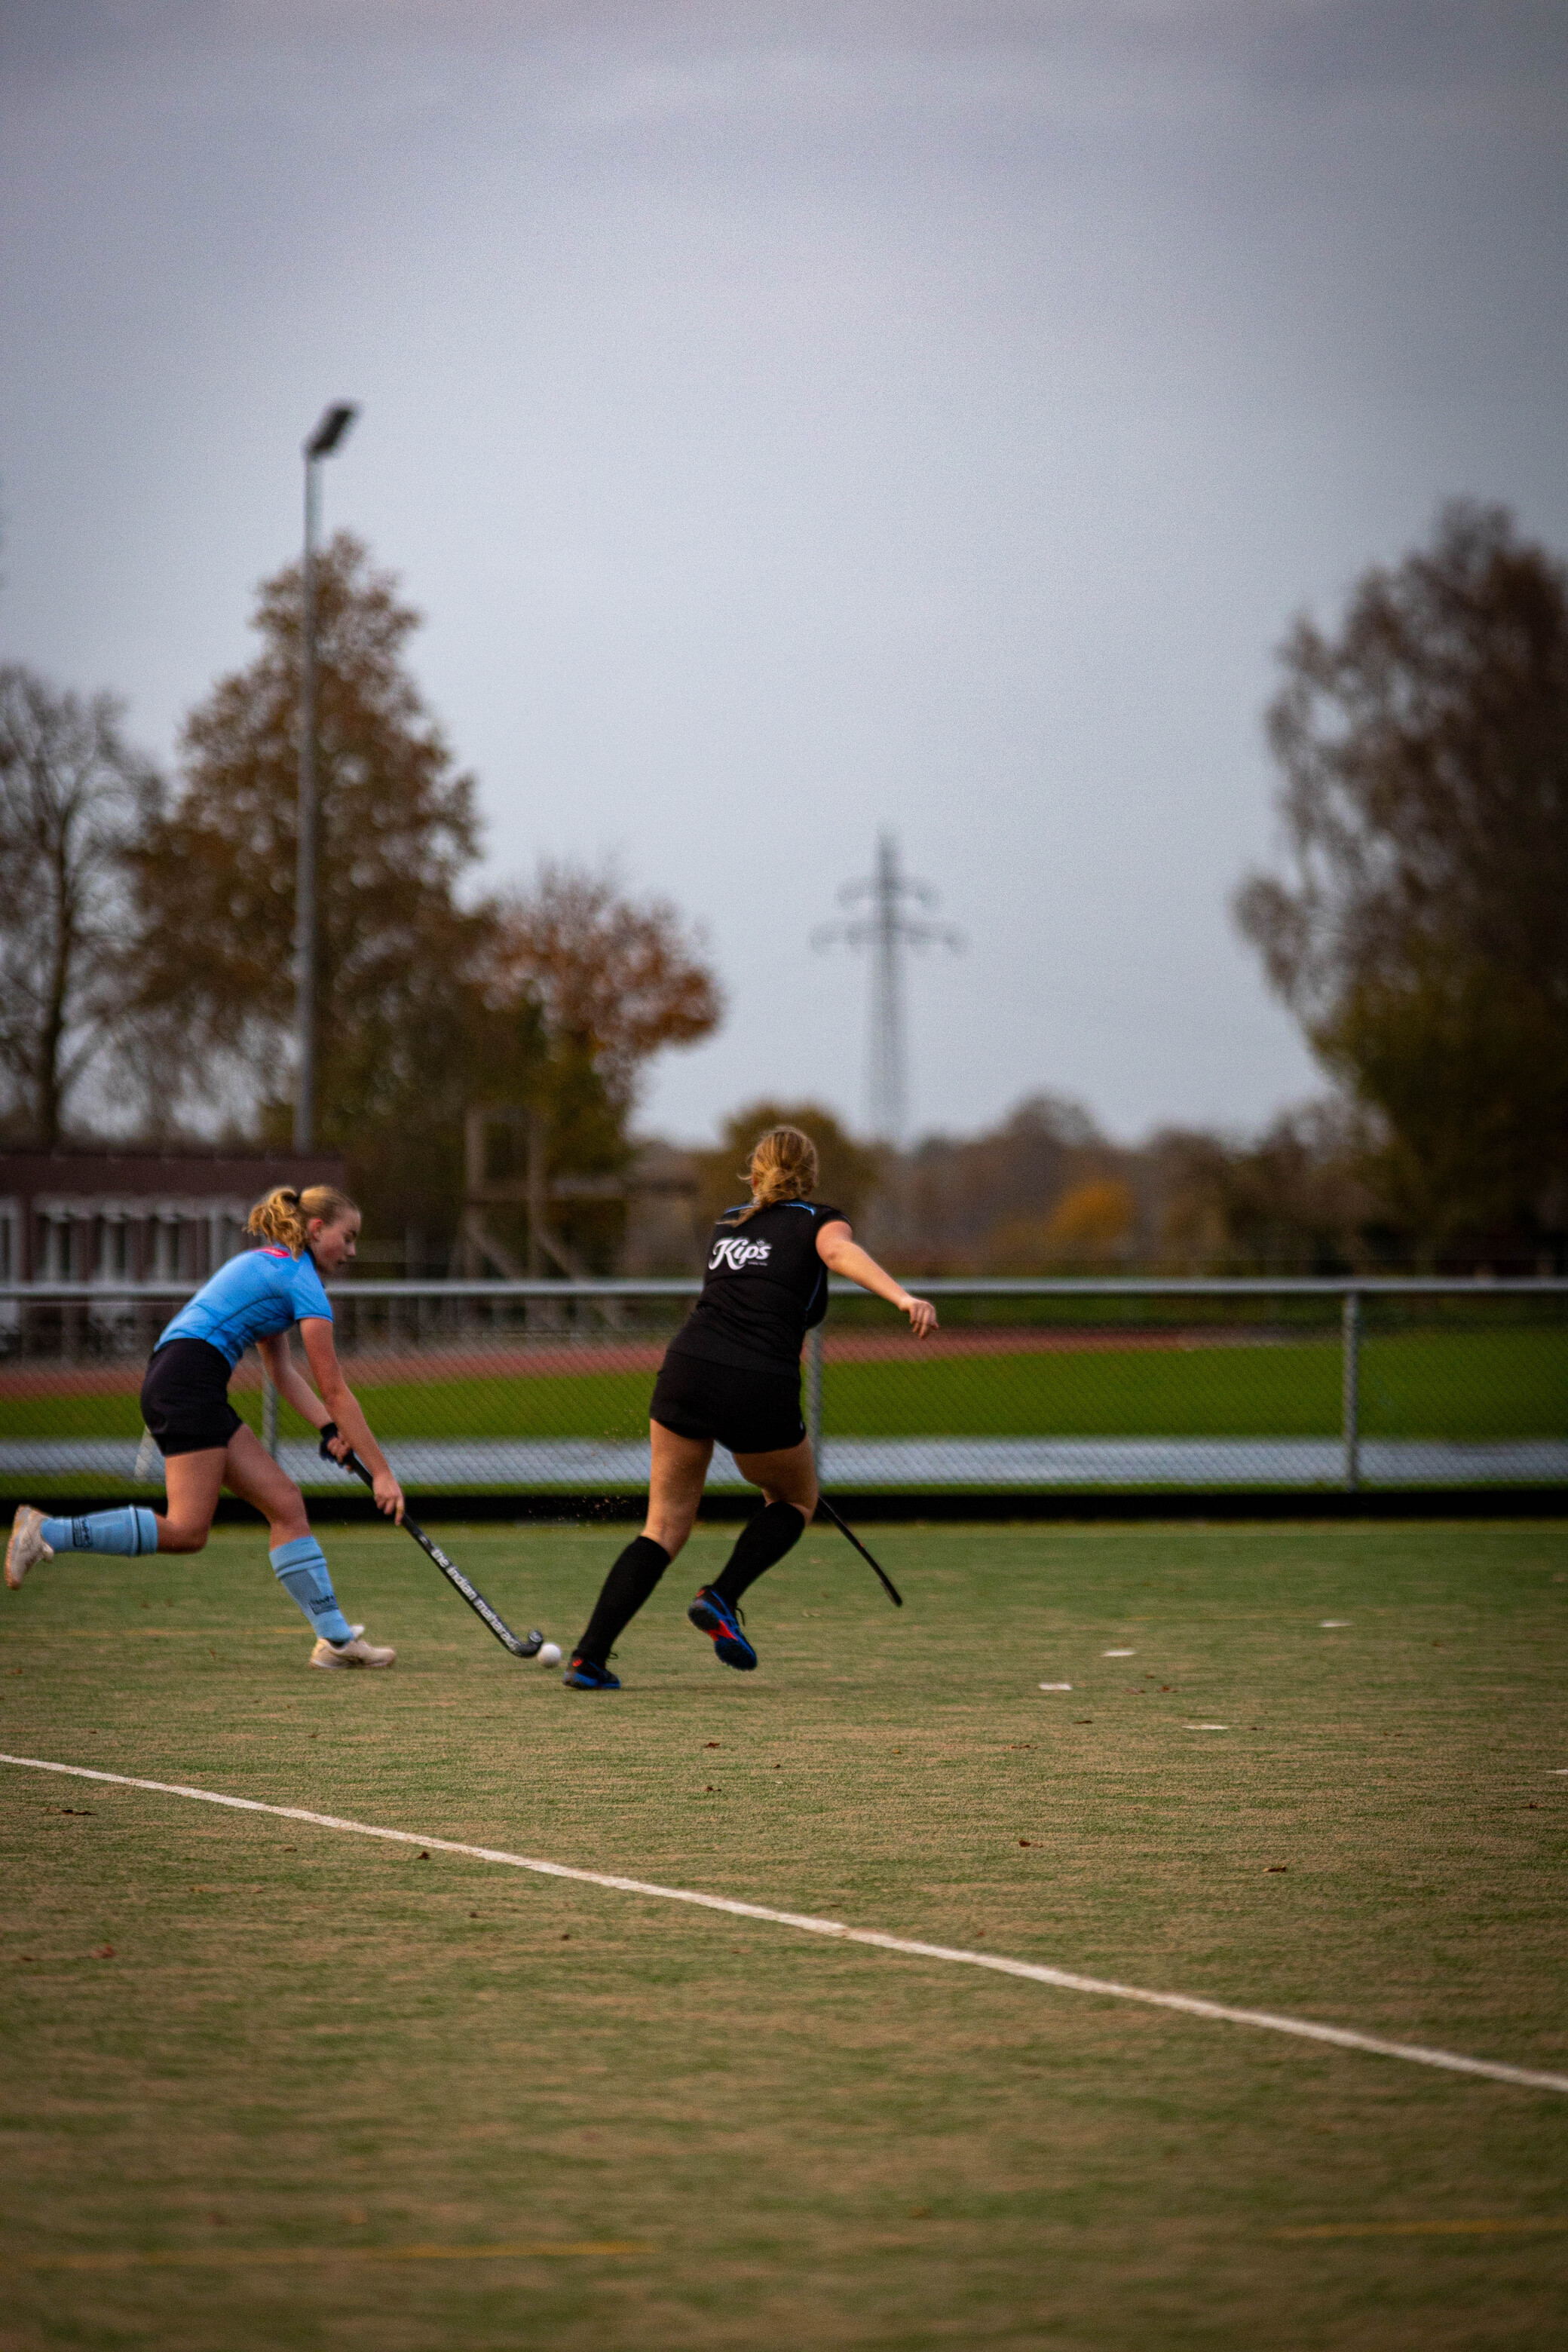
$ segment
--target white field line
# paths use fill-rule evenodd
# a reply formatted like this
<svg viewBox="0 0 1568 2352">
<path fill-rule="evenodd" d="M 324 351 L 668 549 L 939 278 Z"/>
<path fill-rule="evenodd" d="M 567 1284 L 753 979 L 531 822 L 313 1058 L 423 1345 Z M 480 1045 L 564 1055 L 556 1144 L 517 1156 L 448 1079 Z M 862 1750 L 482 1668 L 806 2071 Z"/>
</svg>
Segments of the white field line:
<svg viewBox="0 0 1568 2352">
<path fill-rule="evenodd" d="M 1073 1991 L 1130 2001 L 1208 2020 L 1241 2025 L 1439 2069 L 1568 2095 L 1568 2074 L 1527 2069 L 1260 2010 L 1242 2008 L 1192 1996 L 1148 1990 L 1010 1958 L 929 1943 L 734 1899 L 583 1869 L 507 1852 L 200 1789 L 49 1760 L 0 1753 L 0 1763 L 177 1797 L 503 1865 L 553 1878 L 770 1923 L 810 1934 L 924 1959 L 965 1966 Z"/>
</svg>

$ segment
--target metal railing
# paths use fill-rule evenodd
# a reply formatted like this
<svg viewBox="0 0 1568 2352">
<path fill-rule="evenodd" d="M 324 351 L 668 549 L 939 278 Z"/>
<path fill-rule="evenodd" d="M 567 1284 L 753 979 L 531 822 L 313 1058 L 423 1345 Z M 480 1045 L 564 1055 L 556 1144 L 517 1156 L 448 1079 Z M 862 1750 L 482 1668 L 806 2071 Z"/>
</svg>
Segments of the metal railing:
<svg viewBox="0 0 1568 2352">
<path fill-rule="evenodd" d="M 914 1282 L 940 1305 L 942 1332 L 919 1347 L 887 1307 L 835 1280 L 826 1324 L 808 1339 L 802 1406 L 826 1475 L 840 1486 L 953 1488 L 1568 1484 L 1568 1279 L 1233 1277 L 952 1277 Z M 345 1280 L 332 1291 L 340 1354 L 392 1459 L 411 1485 L 577 1493 L 627 1489 L 647 1477 L 647 1405 L 659 1356 L 700 1285 L 691 1277 L 635 1280 L 421 1282 Z M 0 1286 L 0 1483 L 49 1479 L 60 1492 L 132 1478 L 141 1433 L 135 1394 L 144 1357 L 189 1285 L 91 1282 Z M 235 1376 L 235 1402 L 302 1483 L 331 1478 L 250 1357 Z M 721 1453 L 714 1477 L 738 1475 Z"/>
</svg>

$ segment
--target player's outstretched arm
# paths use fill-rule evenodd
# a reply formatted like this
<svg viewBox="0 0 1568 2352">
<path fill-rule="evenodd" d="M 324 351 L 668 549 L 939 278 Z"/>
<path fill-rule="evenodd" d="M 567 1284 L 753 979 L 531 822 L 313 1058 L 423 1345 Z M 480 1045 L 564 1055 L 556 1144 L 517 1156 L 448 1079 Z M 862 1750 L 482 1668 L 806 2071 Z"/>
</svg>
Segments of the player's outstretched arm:
<svg viewBox="0 0 1568 2352">
<path fill-rule="evenodd" d="M 937 1328 L 939 1318 L 931 1303 L 909 1292 L 854 1240 L 848 1222 L 837 1220 L 819 1232 L 816 1242 L 817 1255 L 830 1271 L 850 1279 L 910 1316 L 912 1337 L 921 1339 Z"/>
<path fill-rule="evenodd" d="M 300 1329 L 310 1370 L 320 1394 L 319 1402 L 297 1373 L 292 1377 L 309 1404 L 302 1404 L 279 1381 L 279 1389 L 318 1430 L 330 1422 L 336 1423 L 339 1435 L 329 1442 L 329 1449 L 341 1462 L 352 1448 L 373 1475 L 374 1498 L 379 1508 L 401 1524 L 405 1507 L 404 1493 L 372 1433 L 364 1415 L 343 1376 L 336 1356 L 331 1322 L 325 1318 L 307 1317 L 300 1319 Z"/>
</svg>

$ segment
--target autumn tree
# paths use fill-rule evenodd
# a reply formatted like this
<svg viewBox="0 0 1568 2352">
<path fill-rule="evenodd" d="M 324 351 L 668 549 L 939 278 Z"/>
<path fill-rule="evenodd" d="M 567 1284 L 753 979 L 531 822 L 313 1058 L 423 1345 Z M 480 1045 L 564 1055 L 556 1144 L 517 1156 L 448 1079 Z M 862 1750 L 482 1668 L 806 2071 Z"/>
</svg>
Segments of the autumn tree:
<svg viewBox="0 0 1568 2352">
<path fill-rule="evenodd" d="M 625 894 L 612 872 L 546 861 L 531 887 L 511 889 L 497 900 L 488 961 L 489 1001 L 501 1017 L 522 1022 L 534 1044 L 532 1059 L 492 1064 L 486 1073 L 482 1099 L 519 1101 L 538 1113 L 550 1181 L 574 1176 L 623 1177 L 634 1158 L 629 1125 L 646 1066 L 662 1049 L 693 1044 L 712 1032 L 721 1017 L 722 997 L 701 940 L 667 899 L 637 900 Z M 611 1263 L 626 1223 L 623 1203 L 579 1199 L 553 1213 L 557 1229 L 580 1258 L 600 1267 Z"/>
<path fill-rule="evenodd" d="M 1360 580 L 1337 634 L 1300 620 L 1281 650 L 1285 681 L 1268 715 L 1292 867 L 1288 877 L 1253 876 L 1237 895 L 1238 920 L 1324 1063 L 1379 1120 L 1384 1136 L 1371 1170 L 1386 1209 L 1411 1234 L 1439 1248 L 1505 1236 L 1526 1245 L 1568 1221 L 1568 581 L 1559 562 L 1518 536 L 1507 510 L 1456 502 L 1441 513 L 1431 546 Z"/>
<path fill-rule="evenodd" d="M 552 1038 L 578 1040 L 616 1105 L 630 1108 L 644 1064 L 666 1046 L 693 1044 L 715 1029 L 723 1011 L 721 994 L 698 934 L 689 933 L 673 904 L 661 898 L 637 903 L 621 893 L 613 873 L 546 861 L 531 888 L 505 893 L 498 902 L 493 968 L 504 982 L 535 998 Z"/>
<path fill-rule="evenodd" d="M 1051 1232 L 1051 1221 L 1058 1202 L 1076 1187 L 1118 1176 L 1120 1160 L 1086 1108 L 1075 1102 L 1042 1093 L 1025 1097 L 995 1129 L 964 1139 L 933 1135 L 911 1154 L 906 1181 L 907 1213 L 912 1242 L 903 1260 L 920 1273 L 1041 1272 L 1060 1266 L 1064 1255 L 1061 1236 Z"/>
<path fill-rule="evenodd" d="M 1259 1137 L 1241 1139 L 1203 1130 L 1168 1129 L 1156 1133 L 1137 1155 L 1139 1176 L 1148 1203 L 1154 1264 L 1182 1274 L 1259 1274 L 1325 1276 L 1373 1264 L 1381 1237 L 1362 1171 L 1367 1156 L 1366 1118 L 1340 1097 L 1280 1114 Z"/>
<path fill-rule="evenodd" d="M 121 705 L 107 692 L 88 698 L 57 688 L 24 667 L 0 667 L 0 1068 L 11 1098 L 7 1123 L 20 1139 L 47 1150 L 58 1141 L 68 1104 L 110 1038 L 123 1004 L 122 955 L 129 923 L 123 860 L 142 798 L 154 789 L 153 771 L 121 733 Z"/>
<path fill-rule="evenodd" d="M 515 1009 L 487 1005 L 484 992 L 494 919 L 460 902 L 458 886 L 479 855 L 473 779 L 459 772 L 404 662 L 418 617 L 353 537 L 339 532 L 318 560 L 319 1008 L 317 1126 L 323 1143 L 344 1149 L 368 1212 L 384 1229 L 450 1211 L 460 1187 L 462 1110 L 497 1022 L 515 1024 Z M 213 1067 L 227 1061 L 249 1074 L 268 1134 L 286 1138 L 289 1046 L 294 1011 L 293 949 L 301 614 L 300 569 L 291 563 L 261 585 L 254 619 L 261 647 L 248 667 L 220 680 L 184 723 L 178 779 L 151 804 L 131 862 L 142 937 L 129 1011 L 180 1025 L 191 1055 Z"/>
<path fill-rule="evenodd" d="M 607 877 L 546 866 L 533 890 L 468 898 L 463 892 L 481 847 L 475 784 L 456 764 L 405 665 L 418 617 L 356 539 L 340 532 L 317 560 L 317 774 L 319 793 L 317 1124 L 321 1142 L 342 1148 L 379 1245 L 405 1235 L 410 1266 L 442 1258 L 464 1193 L 464 1117 L 474 1105 L 531 1105 L 544 1118 L 552 1171 L 616 1172 L 625 1166 L 638 1072 L 655 1050 L 706 1034 L 719 1016 L 718 986 L 670 906 L 630 902 Z M 176 782 L 148 795 L 143 825 L 130 857 L 140 943 L 123 1019 L 183 1040 L 184 1068 L 244 1076 L 268 1137 L 282 1142 L 289 1130 L 301 601 L 298 564 L 262 583 L 254 619 L 261 646 L 249 666 L 219 681 L 184 724 Z M 590 1205 L 594 1263 L 606 1263 L 620 1213 Z"/>
</svg>

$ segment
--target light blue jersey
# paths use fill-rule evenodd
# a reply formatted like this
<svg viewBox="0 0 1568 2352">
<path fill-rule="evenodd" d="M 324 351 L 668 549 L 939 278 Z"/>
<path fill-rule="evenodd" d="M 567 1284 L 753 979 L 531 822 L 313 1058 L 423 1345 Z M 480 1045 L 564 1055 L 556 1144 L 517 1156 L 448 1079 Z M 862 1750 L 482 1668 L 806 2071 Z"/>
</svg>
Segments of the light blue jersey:
<svg viewBox="0 0 1568 2352">
<path fill-rule="evenodd" d="M 317 1267 L 308 1252 L 296 1258 L 281 1246 L 268 1244 L 230 1259 L 163 1328 L 157 1346 L 181 1338 L 203 1339 L 225 1355 L 232 1370 L 248 1343 L 287 1331 L 298 1320 L 309 1317 L 332 1320 L 332 1310 Z"/>
</svg>

